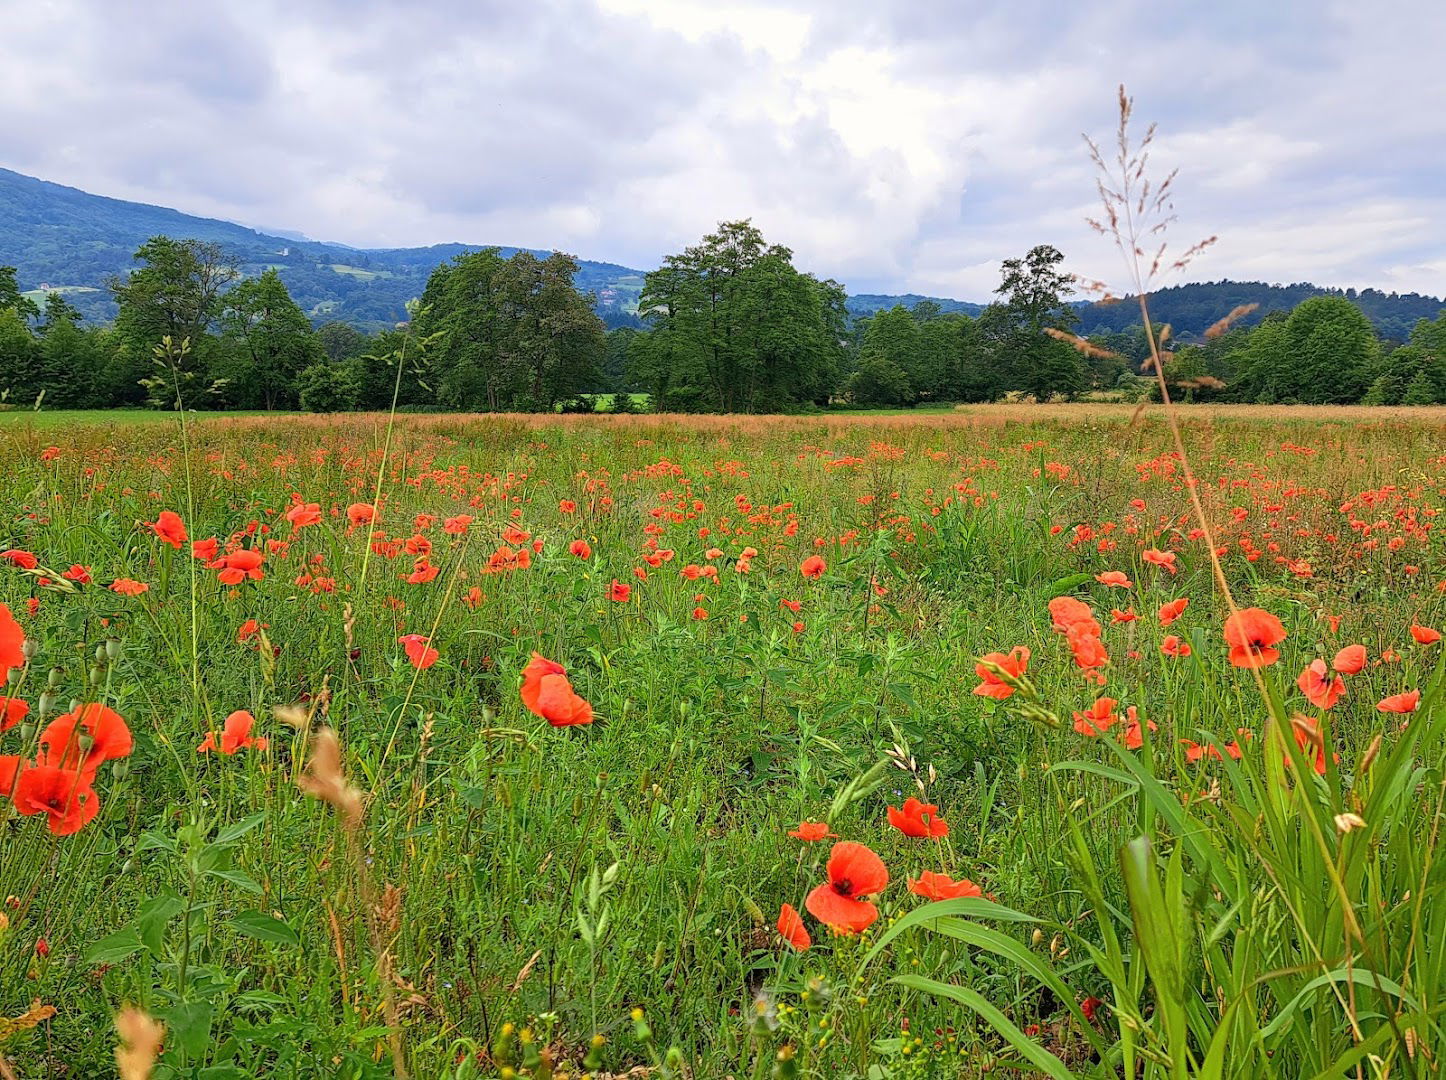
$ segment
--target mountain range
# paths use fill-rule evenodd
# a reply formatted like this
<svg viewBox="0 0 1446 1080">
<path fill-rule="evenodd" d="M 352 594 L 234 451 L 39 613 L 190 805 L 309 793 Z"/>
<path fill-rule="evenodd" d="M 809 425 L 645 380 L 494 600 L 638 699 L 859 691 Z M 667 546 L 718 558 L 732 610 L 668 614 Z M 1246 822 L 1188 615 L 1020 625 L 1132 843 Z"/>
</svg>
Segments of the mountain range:
<svg viewBox="0 0 1446 1080">
<path fill-rule="evenodd" d="M 427 247 L 367 249 L 311 240 L 296 232 L 268 233 L 232 222 L 190 215 L 164 207 L 104 197 L 0 168 L 0 265 L 16 266 L 21 287 L 38 300 L 47 291 L 59 291 L 89 320 L 106 321 L 116 312 L 105 282 L 133 267 L 133 253 L 147 239 L 158 234 L 215 242 L 239 260 L 245 274 L 276 268 L 299 304 L 315 322 L 343 321 L 369 332 L 405 319 L 405 303 L 420 294 L 433 267 L 463 252 L 496 245 L 505 256 L 524 249 L 499 245 L 440 244 Z M 1152 297 L 1152 313 L 1184 339 L 1195 336 L 1237 304 L 1260 303 L 1253 320 L 1316 295 L 1343 295 L 1360 306 L 1384 338 L 1404 339 L 1418 318 L 1434 318 L 1445 305 L 1439 298 L 1374 290 L 1336 290 L 1305 283 L 1288 285 L 1225 281 L 1188 284 L 1162 290 Z M 579 259 L 578 288 L 595 294 L 598 313 L 609 326 L 639 325 L 636 310 L 646 271 L 606 262 Z M 899 303 L 909 307 L 927 299 L 946 311 L 978 314 L 982 304 L 917 295 L 851 294 L 847 307 L 856 319 Z M 1082 332 L 1123 329 L 1139 321 L 1135 305 L 1080 302 L 1077 306 Z"/>
</svg>

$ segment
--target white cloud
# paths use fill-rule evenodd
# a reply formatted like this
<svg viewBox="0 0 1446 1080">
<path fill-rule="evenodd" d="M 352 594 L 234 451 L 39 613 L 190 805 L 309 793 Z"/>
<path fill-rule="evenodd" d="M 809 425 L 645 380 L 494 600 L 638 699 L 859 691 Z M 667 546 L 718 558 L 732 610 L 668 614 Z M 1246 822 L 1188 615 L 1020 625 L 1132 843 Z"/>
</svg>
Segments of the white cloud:
<svg viewBox="0 0 1446 1080">
<path fill-rule="evenodd" d="M 1362 4 L 1229 0 L 1204 10 L 1133 0 L 879 3 L 874 0 L 538 0 L 421 0 L 413 5 L 335 0 L 299 5 L 266 0 L 205 5 L 159 0 L 142 10 L 98 0 L 36 0 L 10 12 L 0 46 L 0 164 L 90 190 L 368 247 L 458 241 L 561 247 L 586 257 L 649 267 L 726 218 L 750 216 L 805 267 L 862 291 L 919 291 L 984 300 L 997 282 L 997 263 L 1043 241 L 1059 246 L 1082 275 L 1118 280 L 1115 252 L 1083 226 L 1094 186 L 1078 134 L 1112 135 L 1114 85 L 1124 77 L 1139 100 L 1139 118 L 1162 120 L 1155 162 L 1180 165 L 1178 240 L 1219 233 L 1221 241 L 1192 273 L 1446 292 L 1446 169 L 1438 151 L 1446 137 L 1446 68 L 1435 55 L 1446 34 L 1446 8 L 1432 0 Z"/>
</svg>

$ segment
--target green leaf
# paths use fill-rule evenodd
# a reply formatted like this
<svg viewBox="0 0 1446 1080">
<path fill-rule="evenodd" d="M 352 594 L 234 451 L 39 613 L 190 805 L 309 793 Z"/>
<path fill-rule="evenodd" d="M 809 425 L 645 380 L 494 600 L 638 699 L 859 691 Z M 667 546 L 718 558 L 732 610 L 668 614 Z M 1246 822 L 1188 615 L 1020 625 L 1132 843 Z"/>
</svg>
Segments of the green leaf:
<svg viewBox="0 0 1446 1080">
<path fill-rule="evenodd" d="M 261 824 L 266 818 L 266 812 L 262 811 L 248 816 L 242 820 L 222 828 L 216 835 L 214 842 L 218 844 L 232 844 Z"/>
<path fill-rule="evenodd" d="M 86 963 L 91 965 L 112 964 L 124 959 L 142 950 L 145 946 L 135 928 L 131 927 L 108 936 L 93 944 L 84 954 Z"/>
<path fill-rule="evenodd" d="M 300 937 L 290 925 L 263 912 L 252 910 L 239 913 L 230 920 L 233 928 L 243 935 L 275 944 L 292 945 L 300 945 Z"/>
<path fill-rule="evenodd" d="M 184 909 L 184 902 L 173 892 L 167 892 L 146 901 L 138 911 L 136 923 L 139 938 L 152 956 L 158 959 L 162 957 L 165 928 L 167 923 Z"/>
<path fill-rule="evenodd" d="M 950 999 L 976 1012 L 1028 1062 L 1043 1073 L 1055 1080 L 1077 1080 L 1076 1076 L 1056 1057 L 1027 1036 L 1001 1012 L 975 991 L 966 987 L 952 985 L 918 975 L 904 975 L 891 979 L 893 983 L 935 996 Z"/>
<path fill-rule="evenodd" d="M 261 895 L 264 891 L 261 885 L 248 875 L 239 870 L 221 869 L 206 870 L 206 876 L 224 881 L 254 895 Z"/>
<path fill-rule="evenodd" d="M 1039 591 L 1042 599 L 1049 600 L 1065 594 L 1092 580 L 1092 575 L 1085 573 L 1076 573 L 1061 578 L 1042 587 Z"/>
</svg>

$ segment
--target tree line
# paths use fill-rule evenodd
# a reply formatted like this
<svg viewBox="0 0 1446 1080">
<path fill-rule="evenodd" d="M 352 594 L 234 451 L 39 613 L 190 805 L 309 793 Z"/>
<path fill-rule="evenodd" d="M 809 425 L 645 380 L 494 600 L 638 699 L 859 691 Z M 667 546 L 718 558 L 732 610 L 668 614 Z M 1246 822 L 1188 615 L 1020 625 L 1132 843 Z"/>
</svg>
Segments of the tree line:
<svg viewBox="0 0 1446 1080">
<path fill-rule="evenodd" d="M 1003 399 L 1068 400 L 1087 395 L 1137 399 L 1155 392 L 1143 328 L 1118 314 L 1084 329 L 1062 253 L 1045 244 L 1003 263 L 995 300 L 973 316 L 922 300 L 851 319 L 843 285 L 800 271 L 789 248 L 767 242 L 754 224 L 727 222 L 647 275 L 637 310 L 643 328 L 605 328 L 591 295 L 577 288 L 578 263 L 571 255 L 469 250 L 434 268 L 407 322 L 367 335 L 340 321 L 313 326 L 273 268 L 249 278 L 217 243 L 157 236 L 139 247 L 134 271 L 109 283 L 119 314 L 110 326 L 87 325 L 61 293 L 48 293 L 42 307 L 18 290 L 14 268 L 0 267 L 0 399 L 7 407 L 173 407 L 178 395 L 187 408 L 331 411 L 390 408 L 501 411 L 591 410 L 602 400 L 629 411 L 643 401 L 657 411 L 767 413 L 842 407 L 907 407 Z M 1342 293 L 1308 297 L 1288 311 L 1165 345 L 1162 364 L 1173 395 L 1186 400 L 1285 403 L 1428 404 L 1446 402 L 1446 311 L 1418 321 L 1401 342 L 1380 337 L 1359 306 Z"/>
</svg>

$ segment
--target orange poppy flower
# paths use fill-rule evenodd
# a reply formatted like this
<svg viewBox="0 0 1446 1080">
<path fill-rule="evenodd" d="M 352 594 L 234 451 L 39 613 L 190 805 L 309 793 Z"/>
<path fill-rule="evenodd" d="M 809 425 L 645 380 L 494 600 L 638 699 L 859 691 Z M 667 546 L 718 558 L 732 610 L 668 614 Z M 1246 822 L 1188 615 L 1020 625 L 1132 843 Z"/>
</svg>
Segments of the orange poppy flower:
<svg viewBox="0 0 1446 1080">
<path fill-rule="evenodd" d="M 346 512 L 349 524 L 354 527 L 373 522 L 376 515 L 375 508 L 371 504 L 358 502 L 349 505 Z"/>
<path fill-rule="evenodd" d="M 31 710 L 28 702 L 12 697 L 0 697 L 0 732 L 6 731 L 22 722 Z"/>
<path fill-rule="evenodd" d="M 226 585 L 237 585 L 246 580 L 262 580 L 265 575 L 261 567 L 265 557 L 259 550 L 243 548 L 212 562 L 211 566 L 220 570 L 217 580 Z"/>
<path fill-rule="evenodd" d="M 173 511 L 167 510 L 159 513 L 157 521 L 142 523 L 148 528 L 154 532 L 162 541 L 179 550 L 188 539 L 185 526 L 179 515 Z"/>
<path fill-rule="evenodd" d="M 907 836 L 917 838 L 939 838 L 948 834 L 949 828 L 946 822 L 939 817 L 937 805 L 924 803 L 912 796 L 905 800 L 902 810 L 891 805 L 887 807 L 887 817 L 889 824 Z"/>
<path fill-rule="evenodd" d="M 1161 651 L 1163 655 L 1174 657 L 1189 657 L 1192 652 L 1191 646 L 1176 635 L 1169 635 L 1161 642 Z"/>
<path fill-rule="evenodd" d="M 122 717 L 107 706 L 93 702 L 56 717 L 41 733 L 36 763 L 41 765 L 79 772 L 88 779 L 93 777 L 102 763 L 128 756 L 133 750 L 133 737 Z M 82 751 L 81 736 L 91 739 L 89 748 Z"/>
<path fill-rule="evenodd" d="M 1181 616 L 1188 606 L 1189 598 L 1182 597 L 1162 605 L 1157 613 L 1161 627 L 1168 627 Z"/>
<path fill-rule="evenodd" d="M 18 755 L 0 755 L 0 797 L 8 797 L 12 795 L 15 781 L 22 763 L 22 758 Z"/>
<path fill-rule="evenodd" d="M 288 509 L 284 516 L 294 529 L 319 524 L 321 520 L 320 504 L 297 502 Z"/>
<path fill-rule="evenodd" d="M 1376 707 L 1378 711 L 1385 713 L 1406 714 L 1414 712 L 1419 705 L 1422 692 L 1418 689 L 1387 697 L 1379 702 Z"/>
<path fill-rule="evenodd" d="M 1257 606 L 1236 612 L 1226 619 L 1222 634 L 1230 648 L 1229 660 L 1236 667 L 1255 668 L 1268 666 L 1279 659 L 1279 651 L 1273 647 L 1285 639 L 1287 634 L 1279 618 Z"/>
<path fill-rule="evenodd" d="M 25 639 L 24 631 L 15 619 L 7 605 L 0 603 L 0 682 L 4 681 L 10 669 L 22 667 L 26 661 L 23 648 Z"/>
<path fill-rule="evenodd" d="M 780 913 L 776 926 L 778 933 L 789 946 L 796 951 L 805 951 L 811 947 L 811 939 L 800 915 L 790 904 L 784 903 L 781 907 Z"/>
<path fill-rule="evenodd" d="M 562 666 L 535 653 L 524 671 L 520 694 L 525 707 L 554 726 L 569 726 L 590 724 L 594 718 L 591 705 L 574 691 Z"/>
<path fill-rule="evenodd" d="M 1095 737 L 1101 734 L 1119 721 L 1119 716 L 1113 711 L 1118 703 L 1116 699 L 1105 697 L 1099 697 L 1086 712 L 1073 711 L 1073 728 L 1077 732 L 1088 737 Z"/>
<path fill-rule="evenodd" d="M 788 832 L 788 836 L 806 842 L 816 842 L 836 835 L 829 831 L 829 827 L 826 823 L 802 821 L 797 828 Z"/>
<path fill-rule="evenodd" d="M 39 564 L 38 558 L 32 553 L 17 549 L 10 549 L 0 553 L 0 561 L 7 561 L 23 569 L 35 569 Z"/>
<path fill-rule="evenodd" d="M 1112 623 L 1117 624 L 1124 624 L 1136 621 L 1139 617 L 1131 608 L 1123 611 L 1119 609 L 1112 609 L 1111 616 Z"/>
<path fill-rule="evenodd" d="M 614 577 L 609 588 L 609 599 L 617 603 L 628 603 L 631 597 L 632 585 L 621 583 Z"/>
<path fill-rule="evenodd" d="M 149 584 L 127 578 L 118 578 L 112 582 L 109 587 L 110 591 L 123 596 L 133 597 L 143 594 L 149 590 Z"/>
<path fill-rule="evenodd" d="M 1179 568 L 1176 563 L 1177 556 L 1176 552 L 1167 552 L 1154 549 L 1147 549 L 1142 552 L 1142 561 L 1158 566 L 1172 574 L 1176 574 Z"/>
<path fill-rule="evenodd" d="M 412 665 L 419 670 L 426 670 L 435 664 L 439 658 L 439 651 L 429 646 L 429 638 L 414 633 L 404 635 L 398 638 L 398 643 L 403 644 L 405 653 Z"/>
<path fill-rule="evenodd" d="M 807 557 L 800 565 L 800 572 L 806 579 L 818 579 L 826 572 L 826 561 L 820 556 L 816 554 Z"/>
<path fill-rule="evenodd" d="M 1106 586 L 1127 588 L 1131 587 L 1132 583 L 1128 576 L 1120 571 L 1108 571 L 1095 576 L 1096 581 Z"/>
<path fill-rule="evenodd" d="M 192 556 L 209 562 L 216 558 L 219 542 L 214 536 L 204 540 L 192 542 L 191 549 Z"/>
<path fill-rule="evenodd" d="M 1094 622 L 1093 611 L 1089 605 L 1072 596 L 1064 595 L 1052 599 L 1047 606 L 1053 620 L 1052 627 L 1056 632 L 1063 634 L 1068 633 L 1070 627 L 1078 623 Z"/>
<path fill-rule="evenodd" d="M 197 752 L 203 753 L 218 751 L 224 755 L 233 755 L 243 748 L 253 748 L 263 752 L 269 747 L 269 740 L 264 737 L 254 738 L 250 734 L 256 720 L 248 710 L 238 710 L 233 712 L 224 720 L 219 746 L 214 732 L 208 733 L 205 739 L 197 748 Z"/>
<path fill-rule="evenodd" d="M 812 890 L 806 899 L 805 908 L 822 922 L 840 932 L 848 934 L 860 933 L 878 919 L 878 910 L 874 904 L 862 898 L 882 892 L 889 883 L 888 870 L 877 854 L 864 845 L 849 841 L 842 841 L 834 845 L 826 867 L 828 881 Z"/>
<path fill-rule="evenodd" d="M 1338 651 L 1332 661 L 1332 668 L 1337 672 L 1344 675 L 1357 675 L 1365 668 L 1367 661 L 1367 652 L 1363 644 L 1354 644 L 1345 647 Z"/>
<path fill-rule="evenodd" d="M 1441 640 L 1441 633 L 1434 629 L 1414 624 L 1410 628 L 1410 633 L 1417 643 L 1424 645 L 1433 644 Z"/>
<path fill-rule="evenodd" d="M 1324 660 L 1316 659 L 1302 671 L 1297 680 L 1297 686 L 1309 701 L 1318 708 L 1331 709 L 1345 692 L 1344 680 L 1337 674 L 1332 678 Z"/>
<path fill-rule="evenodd" d="M 967 878 L 954 881 L 944 874 L 931 871 L 923 871 L 918 879 L 908 879 L 908 891 L 932 901 L 970 897 L 983 897 L 982 889 Z"/>
<path fill-rule="evenodd" d="M 570 554 L 582 559 L 589 559 L 592 554 L 592 550 L 589 544 L 584 540 L 578 539 L 571 542 L 569 549 Z"/>
<path fill-rule="evenodd" d="M 1016 680 L 1027 672 L 1030 650 L 1025 646 L 1016 646 L 1008 654 L 993 652 L 983 655 L 976 667 L 976 675 L 983 681 L 972 690 L 975 695 L 988 697 L 997 700 L 1005 700 L 1013 694 L 1016 688 L 987 667 L 985 663 L 994 665 Z"/>
<path fill-rule="evenodd" d="M 1127 709 L 1127 721 L 1121 736 L 1123 745 L 1128 749 L 1133 750 L 1140 749 L 1143 745 L 1143 724 L 1138 718 L 1136 708 L 1132 706 Z M 1152 732 L 1157 731 L 1157 724 L 1152 721 L 1148 721 L 1148 730 Z"/>
<path fill-rule="evenodd" d="M 50 765 L 36 765 L 24 769 L 14 783 L 13 802 L 18 813 L 25 816 L 45 814 L 51 834 L 62 836 L 74 834 L 95 818 L 99 810 L 99 799 L 90 786 L 90 778 L 79 772 Z"/>
</svg>

